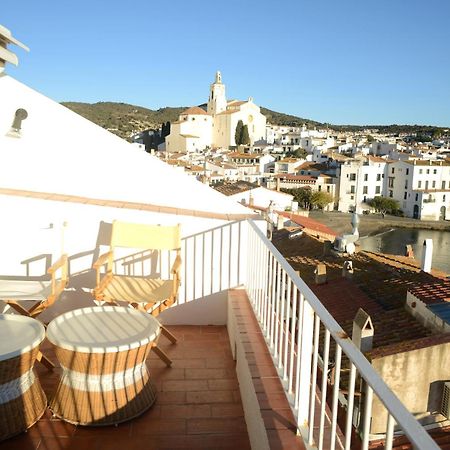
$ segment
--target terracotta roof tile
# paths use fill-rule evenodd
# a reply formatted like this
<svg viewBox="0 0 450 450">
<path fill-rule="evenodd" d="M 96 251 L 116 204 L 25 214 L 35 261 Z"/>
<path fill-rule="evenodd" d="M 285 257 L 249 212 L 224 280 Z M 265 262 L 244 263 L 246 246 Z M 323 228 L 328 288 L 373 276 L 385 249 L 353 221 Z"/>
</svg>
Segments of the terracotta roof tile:
<svg viewBox="0 0 450 450">
<path fill-rule="evenodd" d="M 432 283 L 421 284 L 413 287 L 409 290 L 414 296 L 426 304 L 432 304 L 446 302 L 450 302 L 450 280 L 439 280 L 439 281 Z"/>
<path fill-rule="evenodd" d="M 203 109 L 197 106 L 193 106 L 189 108 L 181 113 L 181 115 L 208 115 L 206 111 Z"/>
</svg>

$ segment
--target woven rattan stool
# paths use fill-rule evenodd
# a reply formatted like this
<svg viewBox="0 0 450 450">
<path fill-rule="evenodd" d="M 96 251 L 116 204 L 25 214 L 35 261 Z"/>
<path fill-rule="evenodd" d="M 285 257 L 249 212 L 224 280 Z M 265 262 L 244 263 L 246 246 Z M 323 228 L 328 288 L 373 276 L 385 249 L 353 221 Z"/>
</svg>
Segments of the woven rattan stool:
<svg viewBox="0 0 450 450">
<path fill-rule="evenodd" d="M 160 333 L 160 323 L 149 314 L 127 307 L 106 306 L 79 309 L 63 314 L 52 321 L 47 328 L 48 339 L 55 345 L 56 355 L 63 369 L 62 377 L 55 393 L 50 402 L 50 407 L 54 415 L 70 423 L 82 425 L 109 425 L 123 422 L 138 416 L 151 407 L 156 398 L 155 390 L 151 382 L 145 361 L 151 348 L 155 344 Z"/>
<path fill-rule="evenodd" d="M 46 397 L 34 372 L 33 367 L 37 357 L 40 344 L 45 337 L 45 330 L 42 324 L 36 320 L 29 317 L 7 314 L 0 314 L 0 441 L 16 435 L 24 431 L 38 421 L 45 411 L 47 404 Z"/>
</svg>

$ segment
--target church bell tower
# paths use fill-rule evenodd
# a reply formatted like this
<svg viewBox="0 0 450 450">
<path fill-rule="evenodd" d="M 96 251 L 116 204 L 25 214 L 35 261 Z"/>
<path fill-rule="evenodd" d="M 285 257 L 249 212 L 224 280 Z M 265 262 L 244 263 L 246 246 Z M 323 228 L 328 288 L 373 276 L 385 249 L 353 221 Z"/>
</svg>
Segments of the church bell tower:
<svg viewBox="0 0 450 450">
<path fill-rule="evenodd" d="M 225 93 L 225 86 L 226 85 L 222 84 L 221 75 L 220 71 L 217 71 L 214 83 L 212 83 L 210 87 L 210 91 L 207 108 L 207 113 L 213 115 L 219 114 L 221 112 L 226 110 L 227 104 Z"/>
</svg>

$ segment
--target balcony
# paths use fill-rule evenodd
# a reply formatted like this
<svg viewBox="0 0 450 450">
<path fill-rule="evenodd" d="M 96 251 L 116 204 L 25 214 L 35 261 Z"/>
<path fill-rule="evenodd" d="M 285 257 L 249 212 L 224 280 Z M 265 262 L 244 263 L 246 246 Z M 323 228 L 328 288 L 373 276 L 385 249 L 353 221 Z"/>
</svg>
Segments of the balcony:
<svg viewBox="0 0 450 450">
<path fill-rule="evenodd" d="M 149 366 L 159 394 L 156 405 L 141 417 L 118 427 L 94 428 L 74 427 L 46 416 L 26 434 L 8 441 L 9 448 L 121 448 L 127 446 L 131 448 L 287 448 L 357 448 L 368 449 L 372 438 L 382 439 L 386 449 L 392 448 L 395 436 L 402 431 L 414 448 L 431 450 L 439 448 L 387 386 L 369 362 L 311 290 L 264 234 L 265 222 L 237 221 L 184 237 L 182 252 L 184 274 L 178 304 L 161 314 L 160 318 L 181 340 L 175 345 L 165 342 L 164 349 L 174 361 L 172 368 L 165 368 L 154 356 L 149 359 Z M 142 252 L 117 259 L 116 268 L 127 274 L 148 275 L 152 264 L 150 253 Z M 71 274 L 71 281 L 89 286 L 89 271 L 88 267 Z M 57 371 L 52 375 L 39 368 L 44 387 L 49 393 L 54 386 Z M 170 254 L 162 256 L 159 269 L 162 273 L 170 267 Z M 73 288 L 67 295 L 80 295 L 80 290 Z M 375 403 L 382 413 L 372 414 Z M 52 356 L 49 346 L 44 349 Z M 72 255 L 72 262 L 80 255 Z"/>
</svg>

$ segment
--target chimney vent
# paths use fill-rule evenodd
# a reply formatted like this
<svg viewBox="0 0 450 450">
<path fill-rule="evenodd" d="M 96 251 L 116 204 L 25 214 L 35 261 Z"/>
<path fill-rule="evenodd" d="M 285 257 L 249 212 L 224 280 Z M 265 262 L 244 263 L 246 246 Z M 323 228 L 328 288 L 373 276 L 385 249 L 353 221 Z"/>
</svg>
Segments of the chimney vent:
<svg viewBox="0 0 450 450">
<path fill-rule="evenodd" d="M 423 247 L 421 263 L 421 269 L 425 272 L 430 273 L 432 268 L 433 240 L 431 239 L 425 239 L 423 243 Z"/>
<path fill-rule="evenodd" d="M 361 308 L 360 307 L 357 313 L 353 322 L 352 341 L 363 353 L 369 352 L 372 350 L 373 344 L 374 329 L 372 321 L 370 315 Z"/>
</svg>

